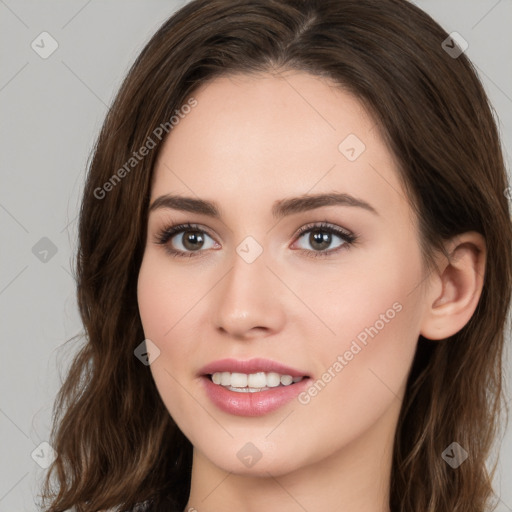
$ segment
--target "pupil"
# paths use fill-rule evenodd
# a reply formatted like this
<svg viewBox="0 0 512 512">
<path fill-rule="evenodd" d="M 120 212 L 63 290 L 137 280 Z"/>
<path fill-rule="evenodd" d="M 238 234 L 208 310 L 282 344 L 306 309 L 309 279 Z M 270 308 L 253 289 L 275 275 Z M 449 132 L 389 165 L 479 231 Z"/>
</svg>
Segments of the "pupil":
<svg viewBox="0 0 512 512">
<path fill-rule="evenodd" d="M 201 245 L 204 241 L 202 235 L 198 232 L 190 231 L 188 235 L 184 237 L 184 245 L 187 249 L 191 249 L 194 250 L 201 246 Z"/>
<path fill-rule="evenodd" d="M 330 245 L 331 241 L 331 233 L 326 233 L 319 231 L 312 231 L 310 235 L 310 241 L 313 247 L 317 244 L 321 245 L 322 246 L 317 248 L 321 249 L 325 249 Z"/>
</svg>

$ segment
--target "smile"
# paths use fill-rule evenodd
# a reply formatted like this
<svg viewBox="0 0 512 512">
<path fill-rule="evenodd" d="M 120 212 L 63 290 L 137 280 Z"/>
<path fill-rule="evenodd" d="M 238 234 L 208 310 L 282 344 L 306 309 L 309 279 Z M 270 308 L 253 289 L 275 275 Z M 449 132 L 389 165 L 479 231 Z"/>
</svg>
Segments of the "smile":
<svg viewBox="0 0 512 512">
<path fill-rule="evenodd" d="M 298 395 L 309 385 L 310 377 L 301 371 L 267 359 L 254 359 L 246 361 L 231 359 L 224 359 L 205 366 L 199 373 L 207 396 L 214 405 L 224 412 L 232 415 L 253 417 L 270 413 L 286 405 Z"/>
</svg>

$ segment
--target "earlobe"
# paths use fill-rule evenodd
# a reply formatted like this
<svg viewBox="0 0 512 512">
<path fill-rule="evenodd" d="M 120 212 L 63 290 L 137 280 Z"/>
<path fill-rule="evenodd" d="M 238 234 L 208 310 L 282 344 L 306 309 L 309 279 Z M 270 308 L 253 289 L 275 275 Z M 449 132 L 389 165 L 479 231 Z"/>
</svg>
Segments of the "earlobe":
<svg viewBox="0 0 512 512">
<path fill-rule="evenodd" d="M 480 298 L 484 282 L 486 258 L 486 247 L 485 240 L 482 235 L 476 232 L 467 232 L 456 237 L 449 242 L 446 247 L 450 258 L 443 257 L 444 261 L 439 267 L 438 272 L 432 274 L 429 292 L 425 296 L 425 309 L 420 334 L 427 339 L 438 340 L 447 338 L 457 333 L 467 324 L 475 311 Z"/>
</svg>

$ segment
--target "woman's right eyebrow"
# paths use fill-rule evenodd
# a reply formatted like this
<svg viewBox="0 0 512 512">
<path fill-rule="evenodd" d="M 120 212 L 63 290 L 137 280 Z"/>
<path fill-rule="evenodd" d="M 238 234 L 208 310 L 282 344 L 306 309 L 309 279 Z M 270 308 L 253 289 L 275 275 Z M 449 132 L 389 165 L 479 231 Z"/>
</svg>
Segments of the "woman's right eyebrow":
<svg viewBox="0 0 512 512">
<path fill-rule="evenodd" d="M 297 197 L 287 198 L 275 201 L 272 208 L 272 214 L 275 219 L 279 219 L 285 216 L 311 210 L 325 206 L 341 206 L 356 207 L 364 209 L 378 216 L 379 214 L 376 209 L 367 202 L 363 200 L 344 193 L 322 193 L 324 194 L 305 195 Z M 220 219 L 220 209 L 215 202 L 202 199 L 170 194 L 164 194 L 155 199 L 151 204 L 149 208 L 149 212 L 164 208 L 172 209 L 201 214 Z"/>
</svg>

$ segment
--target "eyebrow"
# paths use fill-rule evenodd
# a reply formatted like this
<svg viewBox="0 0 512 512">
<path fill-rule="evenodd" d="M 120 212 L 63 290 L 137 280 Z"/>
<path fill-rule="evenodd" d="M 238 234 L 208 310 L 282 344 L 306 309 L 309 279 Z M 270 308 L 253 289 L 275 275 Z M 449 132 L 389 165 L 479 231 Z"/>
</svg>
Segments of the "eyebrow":
<svg viewBox="0 0 512 512">
<path fill-rule="evenodd" d="M 376 215 L 379 215 L 375 208 L 363 200 L 344 193 L 327 193 L 325 194 L 305 195 L 297 197 L 283 199 L 275 201 L 272 207 L 272 214 L 275 219 L 325 206 L 341 206 L 356 207 L 364 209 Z M 149 212 L 164 208 L 173 209 L 206 215 L 215 218 L 221 217 L 218 205 L 214 202 L 185 196 L 165 194 L 155 199 L 149 208 Z"/>
</svg>

